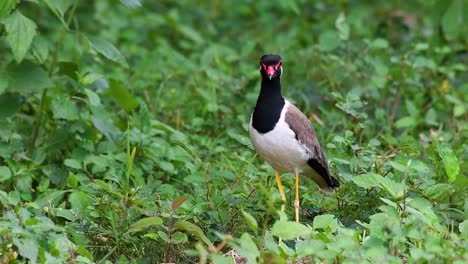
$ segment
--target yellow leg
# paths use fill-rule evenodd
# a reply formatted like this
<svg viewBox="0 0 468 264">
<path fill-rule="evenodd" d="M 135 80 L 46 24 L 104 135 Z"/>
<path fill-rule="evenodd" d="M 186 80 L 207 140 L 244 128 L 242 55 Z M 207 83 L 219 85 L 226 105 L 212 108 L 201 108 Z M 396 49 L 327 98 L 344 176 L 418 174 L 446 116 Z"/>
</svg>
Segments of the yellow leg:
<svg viewBox="0 0 468 264">
<path fill-rule="evenodd" d="M 274 172 L 278 188 L 281 197 L 284 202 L 286 201 L 286 199 L 283 187 L 281 181 L 278 171 L 274 170 L 276 171 Z M 285 203 L 283 203 L 283 205 L 281 207 L 281 211 L 285 212 Z"/>
<path fill-rule="evenodd" d="M 295 176 L 295 198 L 294 202 L 295 212 L 295 218 L 296 222 L 299 222 L 299 208 L 300 204 L 299 199 L 299 175 L 296 171 Z"/>
</svg>

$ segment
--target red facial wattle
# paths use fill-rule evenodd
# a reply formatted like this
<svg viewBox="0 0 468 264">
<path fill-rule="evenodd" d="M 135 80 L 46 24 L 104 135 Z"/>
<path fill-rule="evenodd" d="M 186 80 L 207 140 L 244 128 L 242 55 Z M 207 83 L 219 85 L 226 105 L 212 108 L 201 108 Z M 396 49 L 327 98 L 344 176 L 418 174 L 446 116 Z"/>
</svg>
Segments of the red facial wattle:
<svg viewBox="0 0 468 264">
<path fill-rule="evenodd" d="M 261 61 L 261 66 L 267 75 L 268 76 L 269 76 L 271 80 L 271 78 L 281 66 L 281 61 L 276 64 L 271 66 L 268 66 L 262 62 Z"/>
</svg>

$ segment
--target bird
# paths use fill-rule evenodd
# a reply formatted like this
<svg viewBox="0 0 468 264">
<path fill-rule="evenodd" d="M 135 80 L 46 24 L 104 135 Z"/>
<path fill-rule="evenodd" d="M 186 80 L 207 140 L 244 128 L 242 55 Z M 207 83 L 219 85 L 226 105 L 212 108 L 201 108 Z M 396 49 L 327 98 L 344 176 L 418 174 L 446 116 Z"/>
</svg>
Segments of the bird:
<svg viewBox="0 0 468 264">
<path fill-rule="evenodd" d="M 306 116 L 293 104 L 282 96 L 281 85 L 281 79 L 283 72 L 281 55 L 271 54 L 265 54 L 260 59 L 261 89 L 249 123 L 249 134 L 252 144 L 259 156 L 273 167 L 277 185 L 283 204 L 280 211 L 285 211 L 286 198 L 279 173 L 295 173 L 295 198 L 294 202 L 295 212 L 295 221 L 299 223 L 299 211 L 300 207 L 299 194 L 299 175 L 302 174 L 312 179 L 318 186 L 319 190 L 329 193 L 341 185 L 337 179 L 331 176 L 326 156 L 316 136 L 314 129 Z"/>
</svg>

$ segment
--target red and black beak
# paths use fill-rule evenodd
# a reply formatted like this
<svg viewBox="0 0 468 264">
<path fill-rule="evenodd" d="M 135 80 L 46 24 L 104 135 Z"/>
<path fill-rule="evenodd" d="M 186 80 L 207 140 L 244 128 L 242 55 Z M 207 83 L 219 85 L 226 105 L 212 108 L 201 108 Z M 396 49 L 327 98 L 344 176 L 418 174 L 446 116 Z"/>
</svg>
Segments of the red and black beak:
<svg viewBox="0 0 468 264">
<path fill-rule="evenodd" d="M 268 66 L 266 70 L 266 73 L 269 79 L 271 80 L 276 71 L 273 67 L 274 66 Z"/>
</svg>

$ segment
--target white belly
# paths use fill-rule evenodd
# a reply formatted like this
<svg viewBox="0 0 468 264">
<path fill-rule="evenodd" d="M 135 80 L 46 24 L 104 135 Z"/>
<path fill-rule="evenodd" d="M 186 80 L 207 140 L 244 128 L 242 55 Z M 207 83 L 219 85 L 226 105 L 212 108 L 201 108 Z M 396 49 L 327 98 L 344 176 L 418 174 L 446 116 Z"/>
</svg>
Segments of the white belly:
<svg viewBox="0 0 468 264">
<path fill-rule="evenodd" d="M 304 148 L 295 138 L 295 134 L 284 121 L 284 109 L 279 121 L 273 130 L 267 133 L 263 134 L 258 133 L 252 126 L 252 125 L 250 120 L 249 132 L 251 140 L 258 154 L 272 166 L 276 170 L 283 172 L 301 173 L 309 168 L 307 164 L 308 156 Z M 287 110 L 287 105 L 283 108 Z"/>
</svg>

